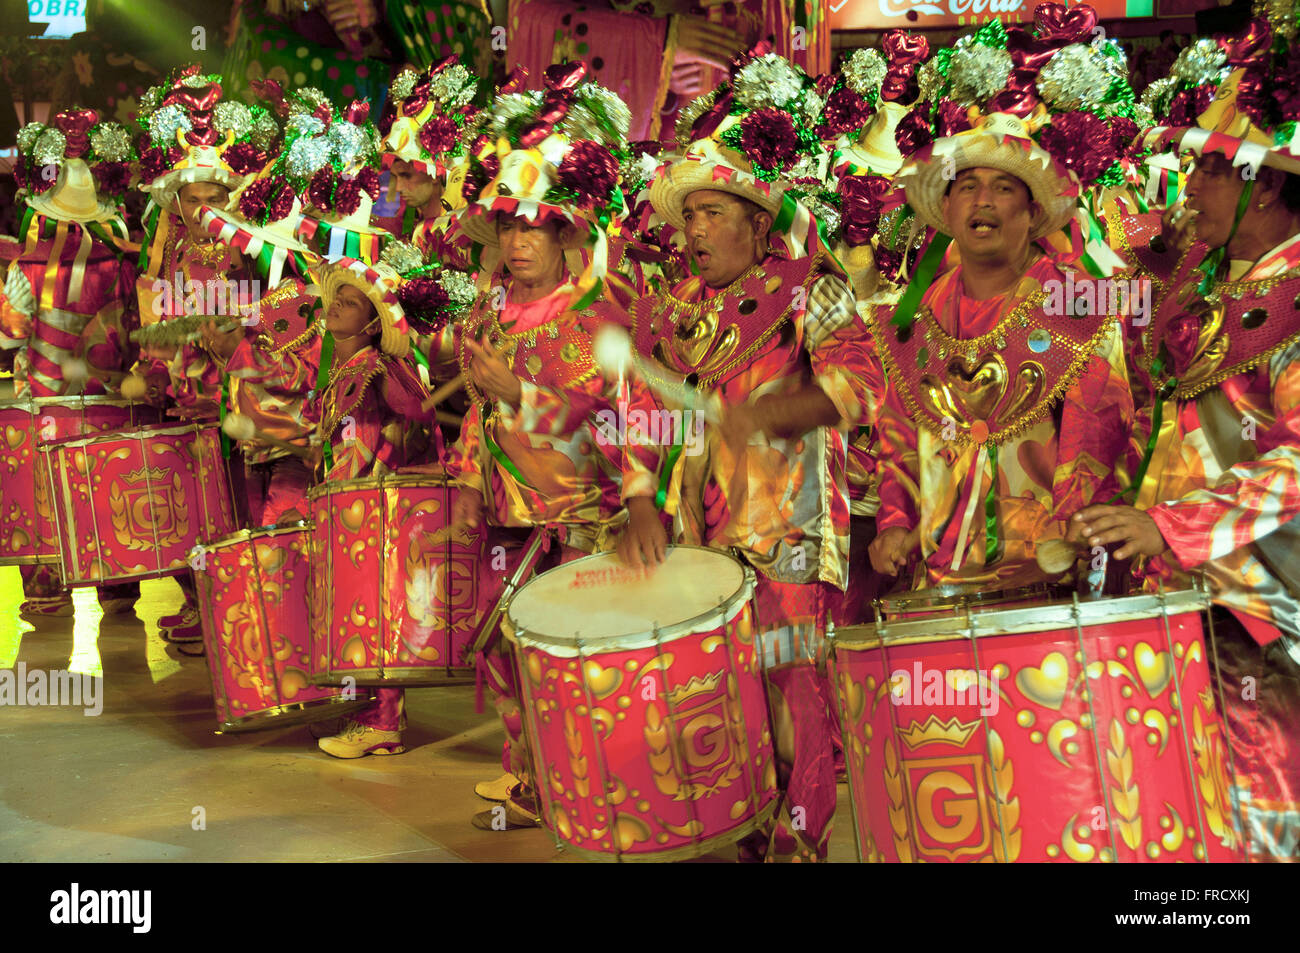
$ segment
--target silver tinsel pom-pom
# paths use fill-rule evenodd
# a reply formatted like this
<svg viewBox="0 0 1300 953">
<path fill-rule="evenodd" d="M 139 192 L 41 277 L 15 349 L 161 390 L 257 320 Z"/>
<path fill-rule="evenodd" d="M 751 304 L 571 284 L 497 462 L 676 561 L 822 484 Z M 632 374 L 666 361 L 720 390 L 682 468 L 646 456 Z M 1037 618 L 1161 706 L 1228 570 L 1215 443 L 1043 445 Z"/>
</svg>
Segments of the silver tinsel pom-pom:
<svg viewBox="0 0 1300 953">
<path fill-rule="evenodd" d="M 287 169 L 290 174 L 297 177 L 305 177 L 314 173 L 328 163 L 331 149 L 326 138 L 303 137 L 298 139 L 290 146 L 286 161 Z"/>
<path fill-rule="evenodd" d="M 630 128 L 631 116 L 630 109 L 616 93 L 596 83 L 584 83 L 576 89 L 576 99 L 585 105 L 596 115 L 603 113 L 608 120 L 608 125 L 600 122 L 601 136 L 591 136 L 597 139 L 607 146 L 616 146 L 625 142 Z"/>
<path fill-rule="evenodd" d="M 146 119 L 158 108 L 165 94 L 165 90 L 160 86 L 155 86 L 148 89 L 141 97 L 137 110 L 137 115 L 141 120 Z"/>
<path fill-rule="evenodd" d="M 805 94 L 802 108 L 803 120 L 806 125 L 811 126 L 818 125 L 821 121 L 825 104 L 822 98 L 815 90 L 809 89 Z"/>
<path fill-rule="evenodd" d="M 393 240 L 385 247 L 380 257 L 380 262 L 386 264 L 401 274 L 422 266 L 424 262 L 423 256 L 418 248 L 412 244 L 403 241 Z"/>
<path fill-rule="evenodd" d="M 948 78 L 951 84 L 950 97 L 964 108 L 974 103 L 982 103 L 991 98 L 1004 88 L 1013 65 L 1012 57 L 1006 51 L 971 42 L 963 45 L 963 41 L 971 38 L 965 36 L 956 44 L 956 49 L 950 60 Z"/>
<path fill-rule="evenodd" d="M 320 135 L 325 129 L 324 123 L 318 118 L 308 112 L 299 112 L 290 116 L 288 123 L 288 128 L 301 136 L 313 136 Z"/>
<path fill-rule="evenodd" d="M 539 91 L 528 93 L 513 93 L 499 96 L 492 108 L 492 114 L 488 129 L 490 135 L 494 138 L 504 135 L 507 125 L 514 120 L 531 115 L 536 112 L 542 101 L 542 95 Z"/>
<path fill-rule="evenodd" d="M 91 147 L 99 158 L 113 162 L 124 161 L 130 157 L 131 139 L 125 127 L 118 123 L 106 122 L 96 126 L 91 130 L 90 137 Z"/>
<path fill-rule="evenodd" d="M 390 98 L 394 100 L 403 100 L 411 95 L 417 82 L 419 75 L 415 70 L 408 68 L 399 73 L 390 85 Z"/>
<path fill-rule="evenodd" d="M 451 307 L 457 310 L 461 310 L 472 305 L 476 296 L 475 282 L 467 275 L 458 271 L 447 269 L 440 273 L 438 280 L 443 289 L 447 293 L 450 300 Z"/>
<path fill-rule="evenodd" d="M 931 59 L 924 63 L 918 70 L 916 74 L 919 90 L 919 101 L 926 102 L 933 102 L 941 98 L 946 79 L 940 71 L 938 60 Z"/>
<path fill-rule="evenodd" d="M 1149 107 L 1142 103 L 1135 103 L 1134 106 L 1135 115 L 1134 120 L 1141 129 L 1146 130 L 1157 124 L 1156 123 L 1153 112 Z"/>
<path fill-rule="evenodd" d="M 874 49 L 857 49 L 843 66 L 843 75 L 847 86 L 855 92 L 865 97 L 878 92 L 887 72 L 887 62 L 881 53 Z"/>
<path fill-rule="evenodd" d="M 718 96 L 719 90 L 715 89 L 690 101 L 680 110 L 678 120 L 675 127 L 675 136 L 679 143 L 688 141 L 691 128 L 698 118 L 711 108 Z"/>
<path fill-rule="evenodd" d="M 259 115 L 254 123 L 251 133 L 250 140 L 254 147 L 264 151 L 268 151 L 279 135 L 279 125 L 271 114 L 263 112 Z"/>
<path fill-rule="evenodd" d="M 181 81 L 180 85 L 190 88 L 203 88 L 214 82 L 220 82 L 220 76 L 207 76 L 200 74 L 185 76 Z"/>
<path fill-rule="evenodd" d="M 296 100 L 291 102 L 290 106 L 291 112 L 304 111 L 311 114 L 317 108 L 323 105 L 332 107 L 328 98 L 322 91 L 314 87 L 304 87 L 296 91 Z"/>
<path fill-rule="evenodd" d="M 66 146 L 66 138 L 62 132 L 53 128 L 45 128 L 35 141 L 33 156 L 35 162 L 40 165 L 60 164 L 64 158 Z"/>
<path fill-rule="evenodd" d="M 184 111 L 179 105 L 172 104 L 158 109 L 149 117 L 149 129 L 151 138 L 154 143 L 166 148 L 176 144 L 177 131 L 187 132 L 192 129 L 191 121 Z"/>
<path fill-rule="evenodd" d="M 246 137 L 253 130 L 253 122 L 251 110 L 244 104 L 236 101 L 223 101 L 216 105 L 213 112 L 214 124 L 219 131 L 233 130 L 236 139 Z"/>
<path fill-rule="evenodd" d="M 464 67 L 458 64 L 445 70 L 436 76 L 431 84 L 431 96 L 443 104 L 448 111 L 458 109 L 471 102 L 475 91 L 472 74 Z"/>
<path fill-rule="evenodd" d="M 769 53 L 747 64 L 736 76 L 735 87 L 737 100 L 747 107 L 754 109 L 768 107 L 782 108 L 798 97 L 803 85 L 803 76 L 788 61 L 774 53 Z"/>
<path fill-rule="evenodd" d="M 1162 116 L 1168 111 L 1168 107 L 1175 90 L 1176 80 L 1167 77 L 1153 81 L 1143 92 L 1137 104 L 1147 109 L 1154 116 Z"/>
<path fill-rule="evenodd" d="M 346 168 L 365 160 L 367 151 L 367 138 L 361 129 L 351 122 L 336 120 L 330 125 L 327 137 L 334 157 Z"/>
<path fill-rule="evenodd" d="M 1085 44 L 1072 44 L 1057 50 L 1037 77 L 1037 89 L 1047 104 L 1061 111 L 1073 111 L 1101 103 L 1112 84 L 1113 75 L 1106 65 L 1109 58 Z"/>
<path fill-rule="evenodd" d="M 25 154 L 30 152 L 40 135 L 46 128 L 44 123 L 34 122 L 23 126 L 17 134 L 17 142 L 19 151 Z"/>
<path fill-rule="evenodd" d="M 833 206 L 816 197 L 810 195 L 804 197 L 800 201 L 823 227 L 828 235 L 833 235 L 839 231 L 841 215 L 839 211 Z"/>
<path fill-rule="evenodd" d="M 1202 38 L 1180 52 L 1170 71 L 1170 77 L 1176 81 L 1196 86 L 1219 81 L 1223 76 L 1222 70 L 1227 60 L 1227 55 L 1214 40 Z"/>
</svg>

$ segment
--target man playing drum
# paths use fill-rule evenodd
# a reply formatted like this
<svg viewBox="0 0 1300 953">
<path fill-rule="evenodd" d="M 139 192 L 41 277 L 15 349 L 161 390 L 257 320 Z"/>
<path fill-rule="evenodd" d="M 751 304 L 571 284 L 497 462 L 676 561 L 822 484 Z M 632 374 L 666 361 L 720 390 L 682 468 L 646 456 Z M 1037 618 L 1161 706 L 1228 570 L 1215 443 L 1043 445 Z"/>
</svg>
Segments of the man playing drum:
<svg viewBox="0 0 1300 953">
<path fill-rule="evenodd" d="M 769 859 L 825 860 L 836 793 L 833 754 L 834 726 L 825 682 L 812 662 L 819 661 L 823 624 L 847 582 L 849 514 L 845 469 L 847 433 L 873 420 L 883 394 L 883 374 L 857 312 L 855 297 L 839 267 L 819 246 L 816 226 L 782 177 L 786 168 L 764 168 L 765 155 L 743 153 L 748 137 L 731 135 L 750 113 L 774 111 L 737 108 L 760 94 L 739 79 L 729 115 L 707 112 L 684 137 L 687 155 L 659 173 L 649 193 L 658 214 L 684 233 L 696 275 L 660 295 L 640 299 L 633 310 L 633 342 L 651 377 L 663 371 L 708 390 L 721 425 L 707 430 L 699 452 L 673 448 L 660 485 L 681 491 L 659 497 L 676 511 L 675 541 L 737 551 L 757 572 L 756 617 L 762 634 L 783 795 L 773 829 L 745 840 L 745 856 Z M 619 550 L 632 567 L 661 562 L 666 540 L 653 497 L 626 487 L 631 528 Z M 769 54 L 770 68 L 788 71 L 798 88 L 800 73 Z"/>
<path fill-rule="evenodd" d="M 885 575 L 898 575 L 919 556 L 913 586 L 968 583 L 988 589 L 1007 589 L 1061 578 L 1040 567 L 1035 550 L 1046 540 L 1064 540 L 1070 515 L 1094 501 L 1107 499 L 1121 488 L 1115 470 L 1132 432 L 1133 406 L 1116 317 L 1089 313 L 1064 300 L 1067 276 L 1041 239 L 1064 227 L 1073 215 L 1078 183 L 1074 175 L 1032 139 L 1024 120 L 995 112 L 975 128 L 935 142 L 914 154 L 898 175 L 918 219 L 939 231 L 909 290 L 926 289 L 910 307 L 868 311 L 867 319 L 889 373 L 888 395 L 879 425 L 880 488 L 879 533 L 870 550 L 873 567 Z M 957 243 L 961 263 L 932 278 L 948 235 Z"/>
<path fill-rule="evenodd" d="M 1189 572 L 1203 573 L 1213 591 L 1214 659 L 1221 683 L 1217 698 L 1229 725 L 1236 787 L 1229 794 L 1242 811 L 1251 860 L 1294 861 L 1300 856 L 1300 581 L 1295 568 L 1300 492 L 1300 320 L 1295 306 L 1300 288 L 1300 141 L 1271 132 L 1277 116 L 1262 115 L 1237 97 L 1244 70 L 1238 69 L 1223 82 L 1194 127 L 1158 128 L 1149 137 L 1197 155 L 1186 189 L 1186 207 L 1166 213 L 1165 244 L 1183 256 L 1144 338 L 1156 399 L 1151 456 L 1134 506 L 1092 506 L 1074 516 L 1090 546 L 1117 546 L 1117 558 L 1144 557 L 1148 585 L 1187 586 Z"/>
<path fill-rule="evenodd" d="M 34 123 L 19 132 L 20 155 L 15 168 L 29 210 L 22 223 L 18 258 L 8 265 L 0 294 L 0 359 L 12 366 L 17 397 L 42 398 L 116 394 L 131 360 L 128 336 L 137 321 L 134 289 L 135 269 L 126 247 L 127 229 L 116 205 L 122 197 L 96 188 L 96 177 L 124 183 L 132 151 L 129 133 L 117 123 L 101 123 L 93 110 L 73 110 L 58 113 L 47 128 Z M 70 615 L 73 601 L 50 564 L 20 566 L 25 599 L 20 611 L 43 615 Z M 140 591 L 137 582 L 98 587 L 99 601 L 105 613 L 130 612 Z M 87 164 L 93 142 L 97 162 Z"/>
<path fill-rule="evenodd" d="M 514 527 L 553 527 L 559 535 L 561 561 L 610 549 L 623 513 L 621 492 L 652 493 L 655 450 L 635 447 L 624 462 L 619 436 L 596 424 L 596 413 L 648 413 L 654 404 L 643 386 L 628 377 L 622 389 L 599 373 L 594 356 L 596 332 L 609 321 L 625 323 L 632 292 L 622 275 L 605 271 L 606 233 L 599 220 L 615 217 L 621 209 L 615 153 L 626 149 L 627 108 L 616 96 L 591 82 L 571 91 L 586 66 L 555 67 L 547 79 L 563 112 L 602 118 L 574 126 L 536 108 L 500 142 L 489 169 L 475 168 L 489 178 L 478 199 L 461 212 L 461 228 L 484 248 L 479 296 L 461 328 L 443 333 L 437 363 L 456 357 L 465 374 L 473 403 L 447 461 L 447 471 L 464 490 L 456 501 L 456 523 L 473 528 L 483 520 L 505 532 Z M 493 651 L 481 660 L 508 732 L 507 771 L 521 782 L 501 792 L 501 784 L 479 786 L 481 797 L 505 800 L 509 826 L 532 826 L 538 823 L 514 677 L 509 661 Z M 492 814 L 476 816 L 476 826 L 491 828 Z M 487 124 L 494 129 L 509 116 L 493 114 Z"/>
</svg>

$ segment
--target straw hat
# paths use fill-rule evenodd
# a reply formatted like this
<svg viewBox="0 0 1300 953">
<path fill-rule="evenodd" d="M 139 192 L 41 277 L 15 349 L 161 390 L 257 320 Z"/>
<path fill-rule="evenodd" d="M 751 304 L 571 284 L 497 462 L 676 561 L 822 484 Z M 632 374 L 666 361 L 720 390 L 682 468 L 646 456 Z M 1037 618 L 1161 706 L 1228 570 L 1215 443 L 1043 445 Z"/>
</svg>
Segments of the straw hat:
<svg viewBox="0 0 1300 953">
<path fill-rule="evenodd" d="M 392 268 L 384 263 L 369 265 L 359 260 L 344 258 L 337 261 L 318 264 L 312 270 L 320 291 L 323 307 L 328 312 L 340 288 L 344 285 L 351 285 L 364 293 L 374 306 L 380 319 L 382 328 L 380 346 L 382 351 L 394 357 L 404 357 L 410 350 L 409 327 L 397 294 L 403 278 Z"/>
<path fill-rule="evenodd" d="M 44 193 L 27 198 L 27 204 L 38 214 L 54 220 L 78 223 L 99 223 L 111 221 L 119 217 L 118 209 L 111 201 L 101 200 L 97 194 L 94 177 L 88 165 L 81 159 L 69 159 L 64 164 L 53 187 Z"/>
</svg>

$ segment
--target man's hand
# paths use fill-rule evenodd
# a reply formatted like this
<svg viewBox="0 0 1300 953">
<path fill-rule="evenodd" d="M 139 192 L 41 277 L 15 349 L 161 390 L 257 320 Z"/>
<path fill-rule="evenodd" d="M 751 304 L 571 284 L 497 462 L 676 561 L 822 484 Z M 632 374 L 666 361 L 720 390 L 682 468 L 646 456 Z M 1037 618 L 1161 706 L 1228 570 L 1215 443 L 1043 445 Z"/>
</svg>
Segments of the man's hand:
<svg viewBox="0 0 1300 953">
<path fill-rule="evenodd" d="M 1124 543 L 1113 555 L 1116 560 L 1125 560 L 1138 555 L 1157 556 L 1164 552 L 1168 547 L 1155 522 L 1146 512 L 1133 507 L 1097 505 L 1085 508 L 1074 515 L 1071 521 L 1082 525 L 1082 535 L 1090 546 L 1106 546 L 1116 543 Z"/>
<path fill-rule="evenodd" d="M 1180 202 L 1166 210 L 1162 217 L 1162 232 L 1161 236 L 1166 248 L 1171 248 L 1180 256 L 1196 239 L 1196 221 L 1198 214 L 1195 210 L 1190 209 Z"/>
<path fill-rule="evenodd" d="M 522 392 L 520 380 L 513 373 L 505 362 L 485 341 L 476 341 L 471 337 L 467 337 L 465 343 L 473 358 L 470 367 L 470 375 L 475 386 L 484 394 L 495 400 L 500 400 L 517 409 L 522 401 Z"/>
<path fill-rule="evenodd" d="M 725 70 L 731 60 L 745 51 L 749 45 L 736 31 L 698 16 L 680 16 L 678 23 L 678 51 L 675 63 L 692 62 L 706 63 Z"/>
<path fill-rule="evenodd" d="M 896 576 L 907 564 L 910 554 L 919 542 L 919 530 L 910 532 L 900 527 L 891 527 L 877 536 L 870 545 L 868 549 L 872 566 L 879 573 L 886 576 Z"/>
<path fill-rule="evenodd" d="M 169 363 L 175 358 L 178 348 L 174 346 L 167 346 L 156 344 L 150 344 L 140 346 L 140 354 L 151 360 L 161 361 L 165 363 Z"/>
<path fill-rule="evenodd" d="M 462 487 L 452 507 L 452 527 L 460 529 L 475 529 L 480 525 L 484 505 L 482 496 L 477 490 L 473 490 Z"/>
<path fill-rule="evenodd" d="M 681 97 L 694 98 L 704 93 L 704 74 L 705 66 L 699 62 L 677 60 L 673 66 L 669 86 L 669 91 Z"/>
<path fill-rule="evenodd" d="M 242 326 L 237 325 L 234 329 L 223 332 L 219 330 L 219 320 L 215 319 L 205 322 L 200 329 L 200 338 L 209 351 L 218 357 L 223 363 L 228 362 L 233 355 L 244 335 Z"/>
<path fill-rule="evenodd" d="M 770 405 L 766 396 L 751 403 L 743 403 L 726 407 L 719 428 L 722 439 L 737 453 L 748 444 L 750 437 L 755 433 L 761 432 L 769 435 L 770 413 Z"/>
<path fill-rule="evenodd" d="M 616 547 L 620 560 L 627 566 L 634 569 L 651 568 L 662 563 L 666 555 L 667 535 L 651 497 L 634 497 L 627 501 L 629 519 Z"/>
</svg>

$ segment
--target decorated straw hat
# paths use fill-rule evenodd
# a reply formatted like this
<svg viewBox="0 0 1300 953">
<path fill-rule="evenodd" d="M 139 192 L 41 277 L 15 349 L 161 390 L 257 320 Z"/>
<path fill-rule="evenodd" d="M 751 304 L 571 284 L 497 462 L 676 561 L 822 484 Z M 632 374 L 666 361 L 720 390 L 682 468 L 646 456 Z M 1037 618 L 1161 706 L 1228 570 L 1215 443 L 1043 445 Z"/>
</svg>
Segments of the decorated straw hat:
<svg viewBox="0 0 1300 953">
<path fill-rule="evenodd" d="M 173 210 L 178 192 L 187 184 L 208 181 L 235 191 L 266 163 L 279 137 L 279 126 L 266 109 L 223 98 L 221 76 L 201 74 L 196 63 L 182 70 L 171 83 L 148 90 L 140 105 L 139 120 L 146 131 L 147 147 L 141 151 L 142 187 L 148 190 L 156 206 Z"/>
<path fill-rule="evenodd" d="M 18 134 L 18 160 L 15 164 L 15 174 L 25 199 L 34 214 L 59 222 L 112 225 L 125 238 L 125 227 L 116 228 L 121 222 L 118 206 L 130 185 L 133 150 L 129 133 L 118 123 L 98 123 L 98 114 L 92 110 L 78 108 L 57 113 L 49 126 L 35 123 L 23 127 Z"/>
<path fill-rule="evenodd" d="M 678 230 L 684 230 L 683 206 L 689 194 L 702 190 L 722 191 L 753 202 L 772 216 L 771 238 L 782 243 L 791 258 L 800 258 L 820 246 L 817 227 L 810 208 L 827 215 L 833 207 L 821 199 L 830 192 L 830 160 L 817 133 L 825 106 L 813 80 L 790 62 L 772 52 L 764 41 L 733 66 L 731 80 L 685 106 L 677 126 L 678 156 L 661 166 L 649 189 L 649 199 L 658 215 Z"/>
<path fill-rule="evenodd" d="M 1300 57 L 1291 50 L 1295 32 L 1294 18 L 1280 18 L 1277 22 L 1283 34 L 1275 40 L 1270 21 L 1259 17 L 1234 36 L 1199 39 L 1180 54 L 1168 77 L 1152 82 L 1143 99 L 1161 119 L 1161 124 L 1148 132 L 1144 144 L 1158 151 L 1170 146 L 1192 154 L 1222 153 L 1238 167 L 1272 167 L 1288 173 L 1300 173 L 1300 139 L 1295 135 L 1300 114 L 1300 91 L 1297 87 Z"/>
<path fill-rule="evenodd" d="M 477 293 L 475 281 L 468 275 L 444 266 L 436 260 L 429 260 L 418 246 L 404 241 L 396 240 L 386 245 L 380 259 L 381 263 L 400 275 L 401 281 L 397 291 L 398 300 L 411 330 L 418 334 L 429 335 L 438 332 L 448 322 L 467 312 L 474 303 Z"/>
<path fill-rule="evenodd" d="M 386 156 L 408 162 L 417 170 L 448 180 L 444 200 L 452 210 L 464 205 L 463 180 L 468 168 L 466 144 L 486 117 L 471 104 L 479 89 L 479 80 L 460 64 L 458 56 L 452 55 L 423 73 L 410 69 L 400 72 L 390 85 L 390 98 L 381 127 L 385 134 L 383 145 Z"/>
<path fill-rule="evenodd" d="M 363 292 L 374 306 L 381 323 L 380 350 L 394 357 L 404 357 L 410 350 L 409 326 L 398 295 L 402 280 L 400 275 L 388 265 L 378 262 L 373 265 L 354 259 L 343 258 L 333 262 L 322 262 L 312 267 L 325 313 L 329 311 L 340 287 L 350 285 Z"/>
<path fill-rule="evenodd" d="M 470 202 L 456 213 L 462 229 L 474 242 L 492 252 L 483 258 L 484 273 L 495 270 L 498 243 L 496 219 L 501 215 L 522 217 L 530 222 L 559 221 L 574 225 L 589 254 L 570 256 L 570 264 L 582 264 L 575 288 L 575 307 L 583 307 L 598 297 L 608 266 L 607 228 L 626 213 L 620 188 L 621 164 L 627 155 L 628 108 L 616 94 L 586 79 L 589 67 L 583 63 L 553 65 L 546 70 L 545 91 L 519 91 L 525 74 L 518 70 L 486 111 L 481 134 L 471 143 L 464 192 Z"/>
<path fill-rule="evenodd" d="M 915 76 L 931 51 L 925 36 L 909 34 L 902 30 L 889 30 L 881 38 L 882 53 L 874 49 L 857 49 L 844 63 L 826 93 L 826 131 L 839 137 L 834 143 L 837 170 L 847 163 L 849 173 L 891 176 L 900 169 L 905 159 L 896 141 L 896 128 L 921 93 Z"/>
</svg>

